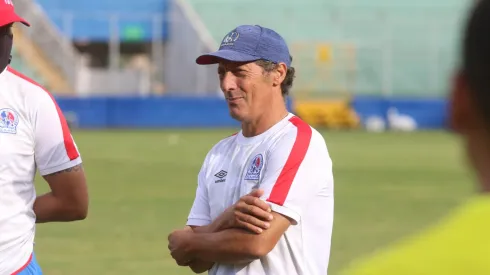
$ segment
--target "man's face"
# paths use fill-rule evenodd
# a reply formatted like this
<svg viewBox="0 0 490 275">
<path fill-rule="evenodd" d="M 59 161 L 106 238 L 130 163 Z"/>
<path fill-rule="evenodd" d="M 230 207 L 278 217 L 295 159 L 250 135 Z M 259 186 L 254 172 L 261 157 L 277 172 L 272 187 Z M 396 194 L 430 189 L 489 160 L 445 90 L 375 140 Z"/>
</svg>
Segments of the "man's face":
<svg viewBox="0 0 490 275">
<path fill-rule="evenodd" d="M 277 90 L 273 80 L 274 72 L 269 73 L 265 73 L 263 68 L 253 62 L 247 63 L 240 63 L 224 61 L 219 63 L 218 72 L 220 82 L 220 86 L 226 98 L 230 112 L 230 114 L 233 118 L 243 122 L 251 121 L 261 115 L 266 110 L 272 101 L 272 97 L 276 96 Z"/>
<path fill-rule="evenodd" d="M 12 24 L 8 24 L 10 25 L 2 26 L 0 28 L 0 74 L 7 67 L 10 59 L 11 50 L 12 50 L 13 41 Z"/>
<path fill-rule="evenodd" d="M 12 24 L 8 24 L 10 25 L 1 26 L 0 29 L 0 36 L 6 35 L 11 36 L 13 35 L 12 26 Z"/>
</svg>

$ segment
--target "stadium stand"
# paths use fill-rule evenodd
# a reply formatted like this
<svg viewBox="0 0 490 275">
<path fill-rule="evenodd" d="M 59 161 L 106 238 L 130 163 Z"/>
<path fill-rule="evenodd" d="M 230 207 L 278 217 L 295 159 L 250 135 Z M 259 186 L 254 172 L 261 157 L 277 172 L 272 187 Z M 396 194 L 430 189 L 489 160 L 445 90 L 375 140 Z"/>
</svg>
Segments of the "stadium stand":
<svg viewBox="0 0 490 275">
<path fill-rule="evenodd" d="M 110 0 L 97 0 L 75 1 L 53 0 L 36 0 L 45 10 L 56 26 L 66 35 L 75 41 L 108 41 L 113 37 L 115 29 L 117 34 L 124 41 L 150 41 L 157 35 L 164 39 L 167 37 L 167 21 L 155 22 L 155 15 L 165 15 L 168 7 L 168 1 L 156 0 L 141 0 L 137 1 L 125 0 L 114 1 Z M 155 24 L 161 24 L 161 33 L 155 34 Z"/>
<path fill-rule="evenodd" d="M 217 108 L 216 96 L 221 95 L 214 67 L 195 66 L 194 59 L 199 54 L 216 49 L 224 35 L 235 26 L 243 24 L 260 24 L 274 29 L 283 35 L 290 45 L 297 73 L 291 106 L 301 116 L 316 126 L 356 128 L 370 116 L 385 117 L 388 107 L 397 106 L 399 112 L 417 118 L 420 127 L 436 128 L 444 125 L 444 111 L 446 107 L 443 97 L 447 90 L 447 80 L 456 62 L 458 27 L 468 3 L 455 0 L 422 1 L 380 0 L 293 0 L 289 1 L 273 0 L 164 0 L 120 1 L 98 0 L 76 1 L 48 0 L 17 0 L 16 8 L 29 19 L 34 20 L 32 28 L 24 33 L 26 41 L 31 41 L 32 47 L 18 47 L 14 66 L 30 68 L 23 70 L 49 87 L 61 82 L 41 69 L 51 66 L 58 76 L 65 79 L 78 96 L 89 97 L 97 95 L 98 99 L 63 99 L 60 104 L 77 115 L 79 123 L 85 127 L 99 123 L 97 127 L 124 126 L 124 118 L 119 124 L 116 114 L 125 112 L 117 108 L 128 107 L 130 96 L 142 115 L 138 120 L 143 125 L 169 125 L 160 111 L 148 111 L 158 102 L 164 106 L 168 100 L 184 104 L 185 99 L 174 101 L 168 98 L 186 96 L 215 98 L 213 100 L 201 99 L 190 99 L 189 104 L 211 104 L 207 108 Z M 37 47 L 46 57 L 47 63 L 37 62 L 28 57 Z M 100 106 L 93 118 L 106 118 L 97 122 L 88 117 L 86 107 L 89 101 L 92 106 Z M 182 114 L 182 125 L 194 125 L 189 116 Z M 51 89 L 58 94 L 67 94 L 67 88 L 60 87 Z M 221 123 L 217 120 L 216 125 L 226 125 L 229 121 Z M 167 98 L 152 98 L 164 94 Z M 140 96 L 151 96 L 143 100 Z"/>
<path fill-rule="evenodd" d="M 49 90 L 56 91 L 57 94 L 66 94 L 75 92 L 73 88 L 65 76 L 53 62 L 49 59 L 35 42 L 30 39 L 21 28 L 17 26 L 14 28 L 15 44 L 15 55 L 12 61 L 17 63 L 12 64 L 12 67 L 20 66 L 22 72 L 27 71 L 26 75 L 29 76 L 37 82 L 41 84 Z"/>
<path fill-rule="evenodd" d="M 15 45 L 12 51 L 12 59 L 10 65 L 12 67 L 18 71 L 22 72 L 22 73 L 35 81 L 40 84 L 46 87 L 46 83 L 44 79 L 34 70 L 27 64 L 26 63 L 24 58 L 23 55 L 19 54 L 16 48 L 16 46 Z"/>
<path fill-rule="evenodd" d="M 147 94 L 151 92 L 153 84 L 161 84 L 161 71 L 153 69 L 154 65 L 147 61 L 153 59 L 159 69 L 162 63 L 163 43 L 166 35 L 164 17 L 167 1 L 82 1 L 16 0 L 15 5 L 17 11 L 33 23 L 30 28 L 19 28 L 15 30 L 17 52 L 23 61 L 18 60 L 35 72 L 37 79 L 42 79 L 45 86 L 54 93 L 60 95 L 76 94 L 80 96 L 120 94 Z M 86 51 L 87 47 L 95 49 L 96 55 Z M 141 52 L 152 52 L 142 57 Z M 129 58 L 123 51 L 129 49 Z"/>
<path fill-rule="evenodd" d="M 223 35 L 233 26 L 241 24 L 261 24 L 275 29 L 282 33 L 290 44 L 295 58 L 293 62 L 298 69 L 297 92 L 330 93 L 380 94 L 439 95 L 446 90 L 445 81 L 440 76 L 446 74 L 454 63 L 453 56 L 459 20 L 458 14 L 466 4 L 461 1 L 452 0 L 424 1 L 392 1 L 386 0 L 364 1 L 360 0 L 342 1 L 330 1 L 308 0 L 285 1 L 275 0 L 268 1 L 248 0 L 233 1 L 213 0 L 190 0 L 215 40 L 220 41 Z"/>
<path fill-rule="evenodd" d="M 298 0 L 288 1 L 272 0 L 268 1 L 250 0 L 231 1 L 219 0 L 189 0 L 215 41 L 220 41 L 232 26 L 244 24 L 259 24 L 273 28 L 283 35 L 290 45 L 297 73 L 293 92 L 295 99 L 296 112 L 311 124 L 337 128 L 343 125 L 352 126 L 359 125 L 359 119 L 364 120 L 371 114 L 386 118 L 386 108 L 404 101 L 390 101 L 390 97 L 404 97 L 412 103 L 402 105 L 402 111 L 410 112 L 422 121 L 419 126 L 430 128 L 443 123 L 444 117 L 438 116 L 428 119 L 428 109 L 444 111 L 445 105 L 439 102 L 448 89 L 448 79 L 457 61 L 453 58 L 458 48 L 457 41 L 462 12 L 469 5 L 463 1 L 451 0 L 423 1 L 375 0 L 371 1 L 355 0 L 344 1 Z M 355 114 L 352 110 L 353 106 L 366 112 Z M 365 107 L 372 103 L 374 108 Z M 435 102 L 429 98 L 439 98 Z"/>
<path fill-rule="evenodd" d="M 33 25 L 30 27 L 14 27 L 15 42 L 18 52 L 29 66 L 39 74 L 45 81 L 45 86 L 53 92 L 63 94 L 70 94 L 74 93 L 77 87 L 77 75 L 79 67 L 79 58 L 78 54 L 67 39 L 53 27 L 49 18 L 35 1 L 29 0 L 19 0 L 15 1 L 15 9 L 26 18 Z"/>
</svg>

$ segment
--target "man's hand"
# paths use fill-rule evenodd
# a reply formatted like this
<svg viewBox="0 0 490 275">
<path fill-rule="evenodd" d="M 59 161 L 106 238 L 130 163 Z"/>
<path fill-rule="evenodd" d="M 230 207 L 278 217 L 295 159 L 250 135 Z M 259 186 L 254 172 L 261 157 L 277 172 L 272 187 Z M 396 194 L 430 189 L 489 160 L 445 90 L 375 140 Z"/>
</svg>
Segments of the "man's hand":
<svg viewBox="0 0 490 275">
<path fill-rule="evenodd" d="M 179 266 L 189 266 L 193 259 L 189 253 L 189 249 L 187 241 L 191 234 L 195 234 L 191 227 L 186 226 L 184 229 L 173 231 L 168 237 L 169 244 L 168 247 L 171 253 L 171 255 L 175 260 Z"/>
<path fill-rule="evenodd" d="M 255 189 L 248 194 L 240 198 L 240 200 L 232 206 L 227 209 L 217 220 L 217 231 L 233 228 L 238 228 L 247 230 L 259 234 L 270 227 L 270 222 L 273 218 L 270 207 L 267 203 L 260 199 L 264 191 L 260 189 Z"/>
</svg>

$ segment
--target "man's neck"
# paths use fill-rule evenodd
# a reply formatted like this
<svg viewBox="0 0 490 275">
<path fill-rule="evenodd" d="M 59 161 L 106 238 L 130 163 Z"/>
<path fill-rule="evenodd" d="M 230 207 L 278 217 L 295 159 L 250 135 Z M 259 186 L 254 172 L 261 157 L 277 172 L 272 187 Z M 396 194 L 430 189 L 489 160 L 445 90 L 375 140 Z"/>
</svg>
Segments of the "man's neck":
<svg viewBox="0 0 490 275">
<path fill-rule="evenodd" d="M 255 120 L 251 122 L 242 122 L 242 132 L 243 136 L 247 137 L 251 137 L 259 135 L 263 133 L 272 127 L 286 117 L 289 113 L 285 107 L 281 108 L 275 108 L 271 106 L 270 111 L 264 113 L 259 117 Z"/>
</svg>

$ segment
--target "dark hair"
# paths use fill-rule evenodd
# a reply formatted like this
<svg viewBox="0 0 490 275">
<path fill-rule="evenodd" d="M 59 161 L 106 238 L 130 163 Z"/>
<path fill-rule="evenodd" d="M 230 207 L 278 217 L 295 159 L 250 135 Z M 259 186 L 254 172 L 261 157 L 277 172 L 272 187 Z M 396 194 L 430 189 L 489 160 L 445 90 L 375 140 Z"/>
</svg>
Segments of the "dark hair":
<svg viewBox="0 0 490 275">
<path fill-rule="evenodd" d="M 469 89 L 478 105 L 479 110 L 485 117 L 490 125 L 490 0 L 479 0 L 471 12 L 466 27 L 462 46 L 463 50 L 462 70 L 468 83 Z"/>
<path fill-rule="evenodd" d="M 285 79 L 284 80 L 281 84 L 281 91 L 283 96 L 285 97 L 289 95 L 289 92 L 293 84 L 294 79 L 295 75 L 295 68 L 293 67 L 288 67 Z M 269 73 L 276 69 L 279 65 L 276 63 L 270 61 L 264 60 L 259 60 L 254 63 L 263 68 L 265 73 Z M 292 56 L 291 59 L 292 61 Z"/>
</svg>

